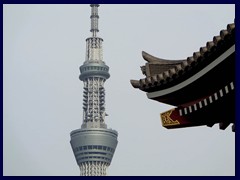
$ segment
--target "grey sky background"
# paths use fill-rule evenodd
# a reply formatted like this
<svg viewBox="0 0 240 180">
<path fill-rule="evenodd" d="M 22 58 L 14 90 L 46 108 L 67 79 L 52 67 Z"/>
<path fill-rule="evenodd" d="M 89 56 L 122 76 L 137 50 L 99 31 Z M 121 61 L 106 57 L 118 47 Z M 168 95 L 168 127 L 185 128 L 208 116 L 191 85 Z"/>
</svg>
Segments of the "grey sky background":
<svg viewBox="0 0 240 180">
<path fill-rule="evenodd" d="M 139 79 L 144 77 L 141 73 L 140 66 L 146 64 L 141 55 L 142 50 L 155 56 L 167 59 L 184 59 L 197 51 L 229 24 L 233 22 L 235 17 L 235 5 L 229 5 L 135 5 L 116 5 L 104 4 L 99 6 L 100 24 L 100 31 L 98 35 L 104 39 L 104 60 L 110 68 L 111 78 L 105 83 L 106 91 L 106 111 L 109 115 L 106 119 L 107 126 L 118 131 L 119 135 L 119 142 L 111 165 L 108 169 L 108 175 L 176 176 L 187 175 L 235 175 L 235 135 L 229 126 L 224 132 L 215 124 L 212 129 L 206 126 L 172 130 L 168 130 L 162 127 L 159 114 L 173 107 L 147 99 L 146 93 L 132 87 L 129 79 Z M 82 123 L 82 99 L 83 83 L 78 79 L 79 73 L 79 67 L 85 59 L 85 39 L 90 36 L 90 8 L 89 4 L 79 5 L 11 5 L 3 4 L 3 139 L 3 175 L 33 175 L 78 176 L 79 172 L 70 144 L 70 132 L 80 127 Z"/>
</svg>

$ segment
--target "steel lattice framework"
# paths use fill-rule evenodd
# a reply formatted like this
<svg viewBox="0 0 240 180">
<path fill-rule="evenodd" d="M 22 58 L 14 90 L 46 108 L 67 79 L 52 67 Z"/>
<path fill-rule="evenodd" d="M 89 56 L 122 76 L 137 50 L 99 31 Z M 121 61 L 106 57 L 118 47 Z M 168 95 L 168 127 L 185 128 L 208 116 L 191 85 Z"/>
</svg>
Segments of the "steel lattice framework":
<svg viewBox="0 0 240 180">
<path fill-rule="evenodd" d="M 80 168 L 80 176 L 105 176 L 107 168 L 110 164 L 118 142 L 117 139 L 118 134 L 117 131 L 111 129 L 107 129 L 107 126 L 105 122 L 105 118 L 106 114 L 105 109 L 105 92 L 104 83 L 110 76 L 109 72 L 109 68 L 103 60 L 103 46 L 102 48 L 103 38 L 97 37 L 98 27 L 98 18 L 99 20 L 98 11 L 99 4 L 91 4 L 91 27 L 92 37 L 86 38 L 86 56 L 84 64 L 80 68 L 81 73 L 79 77 L 80 80 L 83 81 L 84 86 L 83 97 L 83 122 L 81 128 L 71 132 L 71 141 L 70 141 L 76 160 Z"/>
</svg>

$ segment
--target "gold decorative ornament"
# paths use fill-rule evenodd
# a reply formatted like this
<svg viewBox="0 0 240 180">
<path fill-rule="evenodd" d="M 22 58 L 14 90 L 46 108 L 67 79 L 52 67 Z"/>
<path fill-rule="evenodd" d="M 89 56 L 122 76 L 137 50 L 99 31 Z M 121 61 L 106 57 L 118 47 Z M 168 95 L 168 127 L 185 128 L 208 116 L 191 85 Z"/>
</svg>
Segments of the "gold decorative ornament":
<svg viewBox="0 0 240 180">
<path fill-rule="evenodd" d="M 180 124 L 178 120 L 174 120 L 170 118 L 172 117 L 170 117 L 172 113 L 172 111 L 173 111 L 176 109 L 172 109 L 170 110 L 160 114 L 161 116 L 162 121 L 162 125 L 165 127 L 168 126 L 179 125 Z"/>
</svg>

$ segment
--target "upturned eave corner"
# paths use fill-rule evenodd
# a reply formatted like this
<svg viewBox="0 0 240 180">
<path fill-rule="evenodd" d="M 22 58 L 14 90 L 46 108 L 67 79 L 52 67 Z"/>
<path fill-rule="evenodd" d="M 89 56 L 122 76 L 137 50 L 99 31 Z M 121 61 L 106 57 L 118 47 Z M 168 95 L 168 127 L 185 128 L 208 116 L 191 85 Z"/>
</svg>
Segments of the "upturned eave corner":
<svg viewBox="0 0 240 180">
<path fill-rule="evenodd" d="M 135 88 L 140 88 L 140 84 L 138 80 L 130 80 L 131 85 Z"/>
</svg>

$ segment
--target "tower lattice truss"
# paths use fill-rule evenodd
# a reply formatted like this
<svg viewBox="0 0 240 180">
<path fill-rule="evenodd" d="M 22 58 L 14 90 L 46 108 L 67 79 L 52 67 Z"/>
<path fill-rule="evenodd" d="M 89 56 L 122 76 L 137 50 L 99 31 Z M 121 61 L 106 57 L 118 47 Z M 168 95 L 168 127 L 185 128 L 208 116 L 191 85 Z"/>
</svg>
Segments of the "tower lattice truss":
<svg viewBox="0 0 240 180">
<path fill-rule="evenodd" d="M 101 162 L 85 162 L 80 165 L 80 175 L 83 176 L 106 176 L 106 170 L 108 166 L 108 164 Z"/>
<path fill-rule="evenodd" d="M 111 164 L 112 159 L 118 142 L 117 139 L 118 134 L 117 131 L 107 128 L 105 121 L 105 116 L 107 115 L 105 111 L 105 92 L 104 83 L 110 76 L 109 72 L 109 68 L 103 60 L 103 46 L 102 48 L 103 38 L 97 37 L 98 27 L 98 18 L 99 20 L 98 11 L 99 4 L 91 4 L 91 27 L 90 31 L 92 34 L 92 36 L 86 39 L 86 57 L 85 61 L 81 67 L 80 65 L 80 74 L 79 78 L 83 83 L 83 122 L 80 129 L 75 130 L 71 132 L 71 140 L 70 142 L 78 165 L 80 169 L 80 176 L 105 176 L 107 167 Z"/>
<path fill-rule="evenodd" d="M 100 127 L 106 127 L 104 120 L 105 118 L 105 93 L 104 84 L 105 80 L 104 78 L 94 77 L 88 77 L 84 82 L 83 102 L 83 123 L 82 127 L 87 127 L 87 126 L 95 128 Z"/>
</svg>

